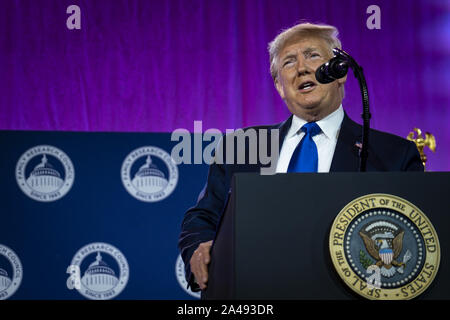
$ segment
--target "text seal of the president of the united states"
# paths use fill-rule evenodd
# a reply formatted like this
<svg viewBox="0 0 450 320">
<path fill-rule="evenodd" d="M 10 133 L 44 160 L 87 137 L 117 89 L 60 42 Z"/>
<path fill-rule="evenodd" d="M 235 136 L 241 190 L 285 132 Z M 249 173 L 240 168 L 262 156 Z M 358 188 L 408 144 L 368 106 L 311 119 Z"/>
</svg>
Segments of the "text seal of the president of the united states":
<svg viewBox="0 0 450 320">
<path fill-rule="evenodd" d="M 437 274 L 440 261 L 440 247 L 437 234 L 429 219 L 421 210 L 411 203 L 397 196 L 386 194 L 369 194 L 353 200 L 342 209 L 335 219 L 331 228 L 329 239 L 329 248 L 334 267 L 341 278 L 349 288 L 365 298 L 379 300 L 399 300 L 415 298 L 426 290 Z"/>
</svg>

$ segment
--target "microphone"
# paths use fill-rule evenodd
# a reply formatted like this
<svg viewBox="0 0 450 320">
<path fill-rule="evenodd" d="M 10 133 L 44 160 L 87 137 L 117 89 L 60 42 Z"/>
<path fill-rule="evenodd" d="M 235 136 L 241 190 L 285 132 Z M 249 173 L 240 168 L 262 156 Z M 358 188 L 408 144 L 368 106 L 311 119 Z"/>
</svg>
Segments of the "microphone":
<svg viewBox="0 0 450 320">
<path fill-rule="evenodd" d="M 319 83 L 325 84 L 344 77 L 347 73 L 349 66 L 352 70 L 359 83 L 362 97 L 363 107 L 363 111 L 362 116 L 363 120 L 362 133 L 362 144 L 360 152 L 360 163 L 359 172 L 366 172 L 366 164 L 368 156 L 368 153 L 370 121 L 371 115 L 369 109 L 369 103 L 368 90 L 362 67 L 347 53 L 343 50 L 338 48 L 333 49 L 334 56 L 332 59 L 318 68 L 315 73 L 315 76 Z"/>
<path fill-rule="evenodd" d="M 341 55 L 337 55 L 329 61 L 322 65 L 316 70 L 315 75 L 316 78 L 320 83 L 325 84 L 329 83 L 337 79 L 344 77 L 347 73 L 349 65 L 347 59 Z"/>
</svg>

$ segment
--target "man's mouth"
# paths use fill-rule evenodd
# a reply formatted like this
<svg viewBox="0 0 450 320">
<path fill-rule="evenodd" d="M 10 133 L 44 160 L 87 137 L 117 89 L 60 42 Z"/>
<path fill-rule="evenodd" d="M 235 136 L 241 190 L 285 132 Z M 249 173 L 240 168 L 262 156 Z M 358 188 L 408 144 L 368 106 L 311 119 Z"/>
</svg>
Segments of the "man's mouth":
<svg viewBox="0 0 450 320">
<path fill-rule="evenodd" d="M 316 85 L 314 82 L 310 81 L 305 81 L 298 86 L 298 90 L 301 92 L 308 92 L 314 89 Z"/>
</svg>

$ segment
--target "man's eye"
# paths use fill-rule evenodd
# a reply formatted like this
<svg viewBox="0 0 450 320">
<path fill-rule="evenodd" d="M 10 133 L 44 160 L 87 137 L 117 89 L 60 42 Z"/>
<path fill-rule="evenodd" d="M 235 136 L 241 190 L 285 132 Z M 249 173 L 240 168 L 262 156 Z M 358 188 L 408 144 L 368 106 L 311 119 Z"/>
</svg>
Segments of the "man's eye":
<svg viewBox="0 0 450 320">
<path fill-rule="evenodd" d="M 285 61 L 283 65 L 283 67 L 287 67 L 291 66 L 294 62 L 293 60 L 287 60 L 289 61 Z"/>
<path fill-rule="evenodd" d="M 320 57 L 320 54 L 318 53 L 311 53 L 310 57 L 312 58 L 316 57 Z"/>
</svg>

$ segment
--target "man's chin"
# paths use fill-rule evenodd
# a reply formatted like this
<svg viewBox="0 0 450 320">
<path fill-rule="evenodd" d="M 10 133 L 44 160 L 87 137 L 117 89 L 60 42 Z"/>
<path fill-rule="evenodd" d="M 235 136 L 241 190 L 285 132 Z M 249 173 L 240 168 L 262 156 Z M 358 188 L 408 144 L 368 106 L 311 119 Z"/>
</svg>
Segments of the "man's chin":
<svg viewBox="0 0 450 320">
<path fill-rule="evenodd" d="M 309 122 L 314 121 L 318 121 L 324 118 L 337 109 L 337 107 L 335 108 L 324 107 L 322 99 L 319 101 L 302 101 L 301 103 L 297 103 L 288 107 L 291 113 L 304 120 Z M 341 104 L 337 104 L 338 107 Z"/>
<path fill-rule="evenodd" d="M 301 106 L 297 106 L 293 108 L 288 108 L 292 114 L 293 114 L 305 120 L 310 121 L 312 121 L 307 119 L 309 119 L 318 117 L 320 114 L 320 109 L 317 104 L 311 104 L 302 104 Z M 311 120 L 314 121 L 316 120 Z"/>
</svg>

